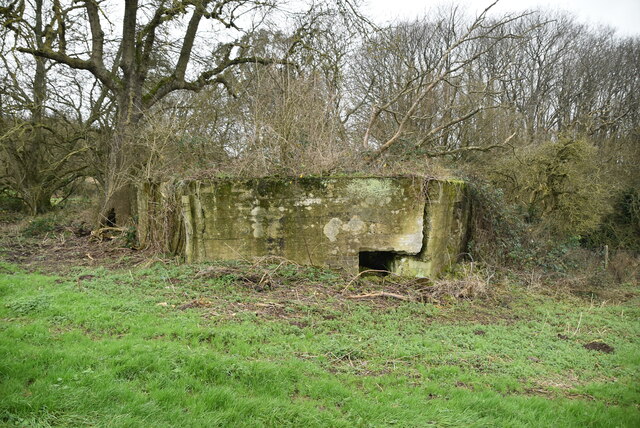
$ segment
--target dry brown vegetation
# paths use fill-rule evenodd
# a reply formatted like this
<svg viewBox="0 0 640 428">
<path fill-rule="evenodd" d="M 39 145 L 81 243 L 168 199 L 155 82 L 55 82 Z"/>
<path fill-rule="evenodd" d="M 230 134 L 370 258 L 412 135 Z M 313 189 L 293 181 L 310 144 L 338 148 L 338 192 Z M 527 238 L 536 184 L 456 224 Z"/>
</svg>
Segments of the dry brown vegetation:
<svg viewBox="0 0 640 428">
<path fill-rule="evenodd" d="M 608 245 L 615 279 L 631 281 L 640 249 L 639 88 L 640 45 L 637 38 L 625 38 L 608 29 L 586 27 L 567 14 L 542 10 L 519 14 L 497 15 L 490 8 L 474 17 L 455 6 L 436 8 L 420 19 L 377 27 L 371 24 L 350 0 L 326 0 L 289 13 L 269 4 L 249 0 L 207 1 L 198 6 L 179 1 L 171 8 L 156 0 L 127 1 L 121 22 L 108 23 L 98 7 L 120 7 L 110 2 L 87 2 L 67 9 L 57 1 L 35 0 L 25 3 L 11 2 L 1 10 L 0 49 L 7 74 L 0 84 L 0 189 L 3 207 L 21 205 L 33 214 L 48 211 L 68 197 L 77 197 L 89 181 L 99 190 L 95 203 L 98 213 L 88 223 L 127 228 L 133 200 L 133 183 L 236 176 L 362 174 L 398 175 L 412 173 L 431 177 L 460 176 L 472 183 L 476 197 L 475 237 L 471 257 L 491 266 L 528 266 L 533 263 L 553 271 L 567 271 L 561 255 L 582 245 L 600 253 Z M 252 10 L 254 20 L 242 21 L 235 12 Z"/>
</svg>

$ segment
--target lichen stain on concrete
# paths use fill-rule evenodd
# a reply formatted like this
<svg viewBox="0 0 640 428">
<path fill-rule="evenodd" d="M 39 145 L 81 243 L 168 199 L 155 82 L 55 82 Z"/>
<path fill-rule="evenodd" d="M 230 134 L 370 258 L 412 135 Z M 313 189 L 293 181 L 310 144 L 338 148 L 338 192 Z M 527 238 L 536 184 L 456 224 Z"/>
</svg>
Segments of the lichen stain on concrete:
<svg viewBox="0 0 640 428">
<path fill-rule="evenodd" d="M 269 255 L 283 257 L 298 263 L 341 268 L 352 274 L 357 274 L 359 268 L 358 253 L 365 251 L 394 253 L 392 272 L 415 276 L 434 276 L 451 265 L 464 250 L 470 208 L 464 182 L 429 180 L 419 177 L 348 177 L 268 178 L 261 179 L 236 179 L 184 182 L 171 188 L 165 183 L 141 185 L 138 196 L 138 232 L 143 246 L 145 237 L 150 235 L 167 236 L 167 250 L 183 255 L 190 262 L 258 257 Z M 163 220 L 153 220 L 152 207 L 168 203 L 171 198 L 183 202 Z M 169 225 L 167 230 L 151 232 L 165 224 Z M 161 186 L 172 191 L 160 192 Z"/>
<path fill-rule="evenodd" d="M 317 198 L 309 197 L 310 198 L 302 199 L 304 200 L 294 202 L 294 206 L 300 206 L 309 207 L 312 205 L 317 205 L 322 203 L 322 199 L 321 198 Z"/>
<path fill-rule="evenodd" d="M 266 210 L 262 207 L 256 206 L 251 211 L 251 220 L 252 222 L 251 226 L 253 230 L 253 236 L 256 238 L 262 238 L 264 235 L 264 229 L 262 223 L 262 219 L 264 215 Z"/>
<path fill-rule="evenodd" d="M 394 192 L 394 190 L 389 180 L 382 178 L 366 178 L 359 180 L 350 182 L 346 188 L 347 194 L 352 197 L 361 198 L 367 201 L 375 201 L 384 200 L 385 203 L 389 203 Z"/>
<path fill-rule="evenodd" d="M 331 218 L 329 222 L 325 224 L 323 228 L 323 232 L 326 237 L 332 242 L 336 242 L 337 236 L 340 232 L 342 224 L 343 224 L 341 220 L 337 218 Z"/>
<path fill-rule="evenodd" d="M 342 230 L 348 232 L 354 233 L 355 234 L 359 234 L 363 233 L 366 229 L 366 224 L 355 214 L 349 221 L 348 223 L 342 225 Z"/>
<path fill-rule="evenodd" d="M 396 241 L 392 247 L 397 248 L 396 252 L 400 253 L 411 254 L 418 254 L 422 250 L 423 242 L 423 234 L 421 233 L 417 233 L 405 235 L 401 235 Z"/>
</svg>

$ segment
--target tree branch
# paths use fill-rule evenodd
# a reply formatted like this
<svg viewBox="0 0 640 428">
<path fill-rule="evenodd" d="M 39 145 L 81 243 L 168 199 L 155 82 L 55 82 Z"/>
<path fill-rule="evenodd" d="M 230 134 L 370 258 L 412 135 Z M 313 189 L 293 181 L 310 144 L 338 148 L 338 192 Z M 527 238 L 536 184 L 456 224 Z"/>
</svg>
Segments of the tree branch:
<svg viewBox="0 0 640 428">
<path fill-rule="evenodd" d="M 220 75 L 229 68 L 235 66 L 250 63 L 265 65 L 279 64 L 290 65 L 286 60 L 273 59 L 253 56 L 251 57 L 240 57 L 232 59 L 227 59 L 217 66 L 209 70 L 202 72 L 194 81 L 178 80 L 173 76 L 162 80 L 143 97 L 143 101 L 146 107 L 150 107 L 165 96 L 173 91 L 185 89 L 194 91 L 198 91 L 207 86 L 213 84 L 221 84 L 230 89 L 229 82 Z"/>
<path fill-rule="evenodd" d="M 483 107 L 478 107 L 465 115 L 452 120 L 435 128 L 427 133 L 427 135 L 415 146 L 420 147 L 430 140 L 432 136 L 443 130 L 463 121 L 467 120 L 482 110 L 483 110 Z"/>
<path fill-rule="evenodd" d="M 138 7 L 138 0 L 125 0 L 125 8 L 122 29 L 122 40 L 121 44 L 122 48 L 122 57 L 120 66 L 123 70 L 125 82 L 130 82 L 134 72 L 135 56 L 136 52 L 135 48 L 136 34 L 136 19 Z"/>
<path fill-rule="evenodd" d="M 459 153 L 475 151 L 486 152 L 496 148 L 502 148 L 517 134 L 514 132 L 501 143 L 499 143 L 487 146 L 471 146 L 461 147 L 456 149 L 448 150 L 437 152 L 427 152 L 426 155 L 430 157 L 437 157 L 457 154 Z"/>
<path fill-rule="evenodd" d="M 115 77 L 105 68 L 99 68 L 93 61 L 70 56 L 63 52 L 50 49 L 45 47 L 40 49 L 17 47 L 18 52 L 27 53 L 39 57 L 46 58 L 65 65 L 75 69 L 86 70 L 90 72 L 112 91 L 117 92 L 117 87 Z"/>
</svg>

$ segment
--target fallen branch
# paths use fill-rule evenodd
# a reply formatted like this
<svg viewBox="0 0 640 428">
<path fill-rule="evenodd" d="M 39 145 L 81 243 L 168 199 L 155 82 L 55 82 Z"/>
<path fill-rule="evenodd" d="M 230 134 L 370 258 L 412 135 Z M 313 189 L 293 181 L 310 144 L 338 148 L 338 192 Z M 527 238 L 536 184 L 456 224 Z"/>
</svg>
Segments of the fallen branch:
<svg viewBox="0 0 640 428">
<path fill-rule="evenodd" d="M 483 152 L 487 152 L 496 148 L 504 148 L 508 144 L 510 140 L 516 136 L 516 132 L 514 132 L 501 143 L 499 143 L 487 146 L 468 146 L 455 149 L 447 150 L 436 152 L 426 152 L 426 155 L 431 158 L 457 154 L 459 153 L 476 151 Z"/>
<path fill-rule="evenodd" d="M 91 232 L 90 235 L 91 238 L 103 241 L 107 239 L 113 240 L 118 235 L 122 235 L 126 233 L 128 229 L 123 227 L 103 227 L 98 229 Z"/>
<path fill-rule="evenodd" d="M 393 293 L 385 292 L 377 292 L 375 293 L 371 293 L 360 295 L 355 295 L 347 296 L 347 298 L 352 299 L 363 299 L 381 297 L 385 297 L 397 299 L 405 301 L 411 301 L 415 300 L 412 297 Z"/>
<path fill-rule="evenodd" d="M 93 231 L 95 234 L 99 234 L 107 232 L 126 232 L 128 229 L 124 227 L 103 227 Z"/>
</svg>

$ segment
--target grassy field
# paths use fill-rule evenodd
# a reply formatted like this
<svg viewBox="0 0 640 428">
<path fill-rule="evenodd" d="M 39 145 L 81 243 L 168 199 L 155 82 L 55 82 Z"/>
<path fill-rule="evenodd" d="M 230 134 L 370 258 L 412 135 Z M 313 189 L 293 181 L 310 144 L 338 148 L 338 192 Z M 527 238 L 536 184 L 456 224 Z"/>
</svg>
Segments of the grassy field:
<svg viewBox="0 0 640 428">
<path fill-rule="evenodd" d="M 0 273 L 0 425 L 33 427 L 66 426 L 162 427 L 235 426 L 400 426 L 405 427 L 446 426 L 582 426 L 625 427 L 640 426 L 640 302 L 637 286 L 620 286 L 609 301 L 529 292 L 517 287 L 502 290 L 490 298 L 440 305 L 380 299 L 356 300 L 345 298 L 346 293 L 360 291 L 354 282 L 345 293 L 345 281 L 328 271 L 281 266 L 277 283 L 248 282 L 242 267 L 220 267 L 213 269 L 162 264 L 126 269 L 60 267 L 65 273 L 45 274 L 24 271 L 16 264 L 2 263 Z M 594 341 L 605 342 L 610 348 L 591 350 L 583 346 Z"/>
</svg>

